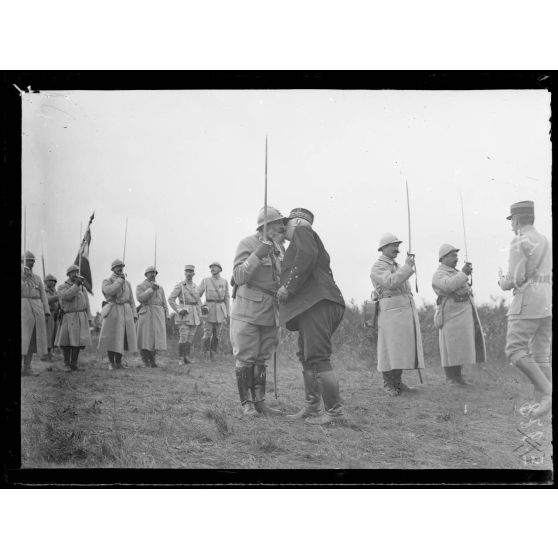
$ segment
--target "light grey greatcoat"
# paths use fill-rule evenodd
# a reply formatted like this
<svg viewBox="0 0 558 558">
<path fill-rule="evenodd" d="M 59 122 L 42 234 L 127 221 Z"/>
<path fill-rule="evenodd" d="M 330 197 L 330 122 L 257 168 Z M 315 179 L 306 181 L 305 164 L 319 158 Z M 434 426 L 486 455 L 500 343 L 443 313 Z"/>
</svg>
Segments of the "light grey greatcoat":
<svg viewBox="0 0 558 558">
<path fill-rule="evenodd" d="M 160 285 L 158 289 L 152 289 L 152 282 L 147 279 L 136 287 L 136 298 L 141 305 L 138 313 L 137 334 L 137 341 L 139 350 L 145 349 L 151 351 L 159 350 L 163 351 L 167 350 L 166 324 L 166 320 L 169 316 L 168 306 L 164 291 Z"/>
<path fill-rule="evenodd" d="M 126 350 L 133 352 L 137 352 L 136 330 L 134 320 L 137 316 L 132 288 L 130 282 L 114 274 L 109 278 L 104 280 L 102 284 L 102 291 L 107 302 L 102 311 L 102 322 L 98 346 L 99 351 L 110 351 L 122 353 Z M 125 349 L 125 337 L 127 344 L 127 349 Z"/>
<path fill-rule="evenodd" d="M 378 319 L 378 361 L 377 365 L 378 371 L 383 372 L 400 369 L 404 370 L 424 368 L 424 361 L 421 332 L 418 314 L 413 298 L 411 288 L 407 280 L 414 272 L 410 266 L 406 265 L 400 266 L 393 260 L 382 254 L 373 265 L 371 272 L 371 279 L 377 296 L 380 300 Z"/>
<path fill-rule="evenodd" d="M 45 315 L 50 313 L 49 305 L 41 278 L 37 275 L 30 272 L 21 272 L 21 355 L 27 354 L 32 337 L 33 331 L 36 327 L 36 352 L 41 355 L 48 353 L 47 332 Z"/>
<path fill-rule="evenodd" d="M 432 284 L 434 291 L 441 299 L 441 304 L 437 305 L 435 320 L 442 324 L 439 330 L 439 343 L 442 367 L 464 365 L 485 362 L 485 347 L 484 336 L 477 310 L 475 306 L 471 289 L 468 284 L 468 275 L 454 268 L 441 264 L 433 275 Z M 463 302 L 457 302 L 450 296 L 452 293 L 461 296 L 465 295 L 469 298 Z"/>
<path fill-rule="evenodd" d="M 58 293 L 61 307 L 64 313 L 61 324 L 56 337 L 55 345 L 61 347 L 67 346 L 76 347 L 83 347 L 91 345 L 91 339 L 89 326 L 89 322 L 92 318 L 90 308 L 88 296 L 84 287 L 69 281 L 66 281 L 58 287 Z"/>
</svg>

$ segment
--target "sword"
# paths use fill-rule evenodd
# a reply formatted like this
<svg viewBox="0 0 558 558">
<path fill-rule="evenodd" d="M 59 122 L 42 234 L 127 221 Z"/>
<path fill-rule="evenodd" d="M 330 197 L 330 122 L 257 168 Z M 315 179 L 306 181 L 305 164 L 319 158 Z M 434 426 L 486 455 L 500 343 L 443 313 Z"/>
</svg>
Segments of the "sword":
<svg viewBox="0 0 558 558">
<path fill-rule="evenodd" d="M 45 267 L 44 252 L 43 239 L 42 234 L 42 230 L 41 232 L 41 254 L 42 264 L 43 280 L 44 283 L 46 276 Z"/>
<path fill-rule="evenodd" d="M 128 221 L 128 217 L 126 217 L 125 228 L 124 244 L 123 251 L 123 256 L 122 261 L 125 265 L 125 255 L 126 249 L 127 231 Z"/>
<path fill-rule="evenodd" d="M 467 240 L 466 237 L 466 228 L 465 224 L 464 211 L 463 200 L 461 190 L 459 193 L 460 197 L 461 211 L 462 220 L 463 234 L 464 239 L 465 257 L 465 263 L 469 263 L 468 258 Z M 472 274 L 471 272 L 470 281 L 470 286 L 472 286 L 473 282 Z"/>
<path fill-rule="evenodd" d="M 408 183 L 406 179 L 406 191 L 407 203 L 408 223 L 408 227 L 409 247 L 407 255 L 412 255 L 411 240 L 411 223 L 410 204 Z M 418 286 L 418 280 L 416 266 L 415 262 L 415 285 L 416 293 L 419 293 Z"/>
<path fill-rule="evenodd" d="M 154 267 L 156 268 L 157 250 L 157 234 L 155 234 L 155 239 L 154 256 Z"/>
<path fill-rule="evenodd" d="M 24 218 L 23 225 L 24 223 L 23 239 L 24 249 L 23 247 L 24 253 L 24 264 L 23 262 L 24 267 L 24 271 L 28 269 L 27 264 L 27 260 L 26 251 L 27 253 L 26 244 L 26 229 L 27 231 L 26 222 L 26 206 L 24 206 Z"/>
</svg>

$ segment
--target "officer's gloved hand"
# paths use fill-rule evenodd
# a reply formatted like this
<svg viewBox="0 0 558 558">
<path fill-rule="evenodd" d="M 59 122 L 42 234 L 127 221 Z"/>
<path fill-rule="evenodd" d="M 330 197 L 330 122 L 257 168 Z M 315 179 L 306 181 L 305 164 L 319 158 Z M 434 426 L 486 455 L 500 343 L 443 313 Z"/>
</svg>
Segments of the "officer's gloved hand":
<svg viewBox="0 0 558 558">
<path fill-rule="evenodd" d="M 467 275 L 471 275 L 472 273 L 472 264 L 469 262 L 465 262 L 464 266 L 463 266 L 461 271 Z"/>
<path fill-rule="evenodd" d="M 154 282 L 151 284 L 151 288 L 155 290 L 159 289 L 159 285 Z"/>
<path fill-rule="evenodd" d="M 255 255 L 260 259 L 262 259 L 270 255 L 273 250 L 273 245 L 271 242 L 267 241 L 258 246 L 254 252 Z"/>
<path fill-rule="evenodd" d="M 405 264 L 409 266 L 414 268 L 415 264 L 415 255 L 413 254 L 407 254 L 406 261 L 405 259 Z"/>
</svg>

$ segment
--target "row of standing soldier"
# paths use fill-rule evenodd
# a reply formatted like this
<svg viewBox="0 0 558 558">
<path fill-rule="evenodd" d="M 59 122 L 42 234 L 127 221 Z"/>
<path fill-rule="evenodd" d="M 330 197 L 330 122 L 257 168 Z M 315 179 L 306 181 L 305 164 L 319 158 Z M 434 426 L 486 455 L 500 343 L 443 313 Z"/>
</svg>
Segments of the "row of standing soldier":
<svg viewBox="0 0 558 558">
<path fill-rule="evenodd" d="M 312 227 L 314 218 L 310 211 L 297 207 L 286 219 L 274 207 L 267 208 L 267 231 L 264 239 L 264 210 L 259 213 L 256 233 L 240 241 L 233 265 L 234 302 L 231 313 L 230 336 L 236 362 L 235 375 L 243 412 L 246 416 L 283 414 L 265 403 L 267 363 L 278 343 L 280 325 L 298 333 L 298 357 L 301 363 L 305 397 L 303 409 L 286 417 L 321 425 L 344 418 L 337 377 L 331 366 L 331 337 L 341 322 L 346 305 L 331 272 L 328 253 Z M 511 362 L 533 382 L 538 403 L 531 410 L 534 418 L 547 414 L 551 408 L 552 377 L 550 359 L 552 319 L 551 302 L 551 251 L 548 240 L 534 229 L 534 202 L 526 201 L 513 204 L 509 216 L 515 236 L 511 244 L 508 274 L 499 276 L 500 288 L 513 291 L 513 300 L 509 310 L 506 353 Z M 402 371 L 425 368 L 418 314 L 408 279 L 415 273 L 415 257 L 409 253 L 403 266 L 395 262 L 402 242 L 390 232 L 382 237 L 377 250 L 382 253 L 370 271 L 377 308 L 378 349 L 378 370 L 383 374 L 385 392 L 395 396 L 411 390 L 402 380 Z M 122 352 L 140 350 L 145 364 L 155 366 L 155 351 L 167 349 L 164 321 L 169 315 L 163 290 L 155 281 L 157 271 L 152 266 L 146 270 L 146 280 L 136 289 L 141 310 L 136 309 L 131 287 L 123 272 L 124 263 L 116 259 L 111 268 L 114 275 L 102 282 L 106 303 L 103 308 L 99 350 L 107 350 L 111 367 L 122 367 Z M 459 249 L 446 243 L 439 248 L 439 265 L 431 284 L 438 297 L 435 320 L 438 327 L 442 365 L 449 383 L 463 385 L 462 366 L 486 361 L 484 337 L 469 282 L 473 266 L 466 261 L 460 272 L 456 267 Z M 185 266 L 185 280 L 175 286 L 168 302 L 177 313 L 180 331 L 179 354 L 185 363 L 189 362 L 192 338 L 201 322 L 201 293 L 205 290 L 207 303 L 215 305 L 204 330 L 204 345 L 215 351 L 220 325 L 228 316 L 228 283 L 220 277 L 221 265 L 211 264 L 212 281 L 198 289 L 193 282 L 194 266 Z M 67 366 L 75 370 L 79 349 L 90 343 L 87 321 L 91 318 L 88 301 L 76 265 L 68 268 L 68 280 L 58 288 L 58 298 L 64 314 L 55 344 L 63 347 Z M 22 352 L 25 372 L 29 373 L 32 351 L 47 352 L 45 315 L 50 317 L 54 294 L 48 300 L 40 278 L 31 272 L 35 257 L 26 252 L 22 283 Z M 291 241 L 286 251 L 283 246 L 283 238 Z M 320 414 L 322 400 L 326 411 Z"/>
</svg>

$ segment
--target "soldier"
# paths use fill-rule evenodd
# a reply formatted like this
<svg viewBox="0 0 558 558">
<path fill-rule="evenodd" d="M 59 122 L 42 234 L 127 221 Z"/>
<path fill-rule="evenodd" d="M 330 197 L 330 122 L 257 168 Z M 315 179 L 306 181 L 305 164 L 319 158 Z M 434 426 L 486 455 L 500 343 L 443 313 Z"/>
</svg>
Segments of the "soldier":
<svg viewBox="0 0 558 558">
<path fill-rule="evenodd" d="M 200 298 L 205 292 L 205 297 L 207 308 L 207 315 L 204 321 L 204 327 L 203 344 L 205 353 L 209 353 L 211 361 L 214 359 L 214 355 L 217 351 L 220 331 L 223 323 L 227 320 L 230 310 L 230 299 L 228 282 L 219 276 L 222 271 L 222 267 L 218 262 L 214 262 L 209 267 L 212 276 L 203 279 L 200 285 L 199 292 Z"/>
<path fill-rule="evenodd" d="M 57 279 L 51 273 L 45 276 L 45 291 L 49 305 L 50 315 L 46 320 L 48 353 L 42 360 L 52 361 L 52 350 L 55 345 L 55 341 L 59 324 L 59 311 L 60 307 L 58 295 L 56 291 L 56 287 Z"/>
<path fill-rule="evenodd" d="M 315 217 L 308 209 L 298 208 L 292 210 L 287 221 L 285 236 L 290 242 L 284 258 L 280 280 L 281 284 L 277 294 L 280 305 L 280 321 L 289 331 L 299 331 L 297 355 L 303 367 L 302 373 L 305 391 L 305 407 L 294 415 L 289 415 L 288 418 L 299 419 L 305 418 L 307 423 L 323 425 L 344 417 L 339 391 L 339 383 L 330 361 L 332 350 L 332 335 L 341 323 L 345 309 L 344 299 L 333 278 L 330 266 L 330 257 L 317 233 L 311 228 Z M 326 413 L 319 415 L 322 398 Z"/>
<path fill-rule="evenodd" d="M 47 328 L 45 318 L 50 316 L 50 310 L 43 283 L 39 276 L 32 272 L 36 257 L 31 252 L 26 251 L 21 260 L 22 264 L 21 281 L 21 333 L 22 375 L 39 376 L 38 372 L 31 370 L 32 354 L 36 352 L 42 356 L 48 354 Z"/>
<path fill-rule="evenodd" d="M 375 291 L 375 296 L 379 301 L 378 330 L 378 369 L 383 375 L 385 391 L 390 395 L 397 396 L 403 391 L 413 391 L 401 380 L 402 370 L 425 368 L 419 319 L 408 278 L 414 273 L 415 259 L 413 254 L 408 255 L 404 265 L 400 267 L 395 260 L 399 252 L 399 246 L 402 242 L 394 234 L 386 233 L 381 237 L 378 249 L 382 254 L 372 267 L 371 278 Z"/>
<path fill-rule="evenodd" d="M 146 280 L 136 287 L 136 297 L 139 303 L 137 331 L 138 346 L 143 361 L 146 367 L 157 367 L 155 356 L 157 351 L 167 351 L 166 320 L 170 317 L 166 298 L 162 287 L 156 283 L 157 269 L 153 266 L 149 266 L 144 273 Z"/>
<path fill-rule="evenodd" d="M 549 240 L 534 228 L 534 201 L 523 201 L 512 204 L 509 219 L 516 237 L 511 242 L 508 273 L 504 276 L 500 271 L 499 285 L 504 290 L 513 289 L 513 299 L 508 311 L 508 320 L 506 354 L 512 363 L 524 373 L 533 384 L 540 402 L 530 415 L 534 418 L 542 417 L 551 411 L 552 403 L 552 372 L 550 360 L 552 325 L 552 288 L 551 284 L 552 272 L 552 251 Z"/>
<path fill-rule="evenodd" d="M 126 279 L 126 275 L 122 272 L 125 265 L 121 260 L 117 259 L 111 265 L 112 276 L 102 281 L 102 289 L 106 302 L 102 310 L 102 321 L 98 345 L 99 351 L 107 351 L 109 360 L 109 370 L 125 368 L 122 362 L 122 355 L 123 351 L 137 352 L 137 344 L 135 324 L 137 320 L 137 313 L 131 284 Z"/>
<path fill-rule="evenodd" d="M 278 303 L 276 297 L 283 250 L 281 244 L 284 232 L 284 218 L 278 210 L 272 207 L 267 207 L 267 239 L 263 237 L 264 219 L 264 209 L 260 210 L 257 220 L 257 228 L 256 233 L 245 238 L 238 245 L 233 266 L 233 303 L 231 313 L 230 336 L 236 363 L 235 373 L 243 414 L 247 416 L 254 416 L 260 413 L 269 416 L 281 414 L 279 410 L 271 408 L 265 403 L 266 383 L 266 362 L 271 356 L 278 343 L 279 325 Z"/>
<path fill-rule="evenodd" d="M 79 267 L 72 264 L 67 270 L 68 279 L 58 287 L 58 294 L 63 315 L 62 322 L 59 329 L 56 341 L 56 345 L 62 348 L 65 366 L 68 371 L 84 370 L 78 367 L 79 350 L 91 345 L 90 328 L 92 318 L 88 296 L 84 286 L 83 278 L 79 276 Z"/>
<path fill-rule="evenodd" d="M 183 363 L 188 364 L 194 362 L 191 358 L 191 348 L 197 329 L 201 322 L 201 302 L 198 292 L 198 287 L 194 284 L 193 279 L 195 272 L 195 265 L 186 265 L 184 269 L 185 273 L 185 280 L 180 282 L 175 286 L 168 299 L 170 305 L 176 313 L 175 322 L 179 329 L 179 356 L 183 358 Z M 175 301 L 177 296 L 179 301 L 178 306 Z"/>
<path fill-rule="evenodd" d="M 485 348 L 484 337 L 478 314 L 474 302 L 472 290 L 468 282 L 472 272 L 472 264 L 466 261 L 460 272 L 456 268 L 459 249 L 444 243 L 439 250 L 439 259 L 440 265 L 433 276 L 432 283 L 433 289 L 438 296 L 434 320 L 439 330 L 439 343 L 442 367 L 444 368 L 447 382 L 454 385 L 468 385 L 462 376 L 462 365 L 485 362 Z"/>
</svg>

